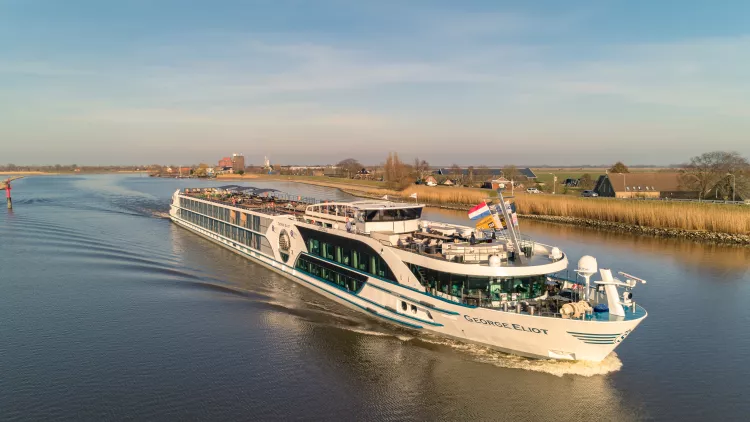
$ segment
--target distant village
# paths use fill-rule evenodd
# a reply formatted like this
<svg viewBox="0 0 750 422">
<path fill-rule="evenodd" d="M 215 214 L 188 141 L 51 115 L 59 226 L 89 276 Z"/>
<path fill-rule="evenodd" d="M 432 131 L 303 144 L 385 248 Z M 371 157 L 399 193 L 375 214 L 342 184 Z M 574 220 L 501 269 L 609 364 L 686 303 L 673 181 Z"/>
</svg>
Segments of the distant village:
<svg viewBox="0 0 750 422">
<path fill-rule="evenodd" d="M 274 163 L 266 156 L 259 165 L 248 164 L 243 153 L 234 153 L 218 158 L 215 162 L 186 166 L 173 165 L 115 166 L 41 165 L 19 166 L 12 164 L 0 165 L 0 172 L 34 172 L 64 174 L 88 174 L 122 172 L 145 172 L 154 177 L 193 178 L 279 177 L 290 178 L 313 178 L 318 181 L 361 183 L 392 189 L 402 190 L 414 184 L 437 188 L 456 187 L 494 189 L 504 186 L 515 193 L 569 195 L 599 197 L 736 201 L 750 200 L 750 165 L 747 159 L 736 152 L 712 151 L 690 158 L 689 162 L 664 168 L 628 166 L 620 162 L 606 167 L 517 167 L 513 165 L 497 166 L 459 166 L 455 164 L 447 167 L 434 166 L 417 158 L 408 163 L 401 161 L 396 153 L 390 153 L 385 162 L 379 165 L 363 165 L 355 158 L 347 158 L 335 164 L 319 165 L 283 165 Z"/>
<path fill-rule="evenodd" d="M 692 159 L 692 163 L 680 168 L 629 168 L 620 161 L 608 168 L 561 169 L 556 175 L 553 168 L 533 168 L 508 165 L 502 167 L 474 166 L 462 167 L 455 164 L 449 167 L 430 166 L 426 161 L 417 159 L 411 164 L 401 162 L 397 156 L 390 155 L 386 163 L 376 166 L 366 166 L 351 158 L 343 160 L 337 164 L 305 166 L 272 164 L 266 156 L 262 165 L 246 165 L 244 154 L 234 153 L 218 160 L 216 165 L 201 164 L 189 167 L 163 167 L 150 174 L 156 177 L 197 177 L 201 178 L 232 177 L 248 175 L 285 176 L 300 176 L 380 182 L 391 188 L 403 189 L 411 184 L 433 187 L 461 187 L 491 189 L 495 190 L 502 186 L 509 190 L 532 194 L 540 193 L 580 195 L 590 197 L 720 200 L 742 201 L 750 198 L 750 173 L 747 160 L 735 153 L 713 152 Z"/>
</svg>

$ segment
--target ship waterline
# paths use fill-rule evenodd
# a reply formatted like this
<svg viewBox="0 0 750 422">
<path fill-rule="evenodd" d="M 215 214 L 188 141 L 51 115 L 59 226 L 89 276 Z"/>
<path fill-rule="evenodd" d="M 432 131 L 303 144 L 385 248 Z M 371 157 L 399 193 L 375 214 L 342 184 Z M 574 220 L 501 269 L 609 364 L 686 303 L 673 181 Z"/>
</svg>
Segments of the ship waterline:
<svg viewBox="0 0 750 422">
<path fill-rule="evenodd" d="M 187 189 L 173 193 L 170 217 L 174 223 L 279 273 L 343 305 L 384 321 L 417 331 L 424 331 L 532 358 L 602 361 L 646 318 L 646 311 L 630 300 L 629 292 L 640 279 L 623 273 L 627 281 L 616 280 L 608 269 L 601 269 L 602 280 L 589 284 L 589 277 L 597 272 L 596 261 L 589 256 L 578 264 L 581 278 L 572 280 L 558 276 L 568 268 L 568 257 L 555 247 L 504 235 L 492 236 L 465 226 L 426 221 L 421 218 L 422 205 L 375 201 L 316 203 L 308 199 L 286 197 L 271 191 L 248 188 L 237 190 L 230 188 Z"/>
</svg>

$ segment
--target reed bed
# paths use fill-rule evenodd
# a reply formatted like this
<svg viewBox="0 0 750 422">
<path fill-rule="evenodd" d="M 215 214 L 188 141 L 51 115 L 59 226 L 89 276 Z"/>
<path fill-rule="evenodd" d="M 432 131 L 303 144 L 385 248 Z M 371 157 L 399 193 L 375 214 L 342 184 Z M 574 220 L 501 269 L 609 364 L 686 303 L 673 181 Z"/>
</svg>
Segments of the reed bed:
<svg viewBox="0 0 750 422">
<path fill-rule="evenodd" d="M 647 201 L 594 198 L 584 198 L 564 196 L 530 195 L 519 195 L 515 200 L 519 214 L 526 214 L 575 217 L 581 218 L 650 227 L 706 231 L 745 235 L 750 234 L 750 207 L 743 205 L 706 204 L 687 202 Z"/>
<path fill-rule="evenodd" d="M 657 228 L 715 232 L 736 235 L 750 235 L 750 206 L 686 202 L 609 199 L 605 198 L 585 198 L 562 195 L 533 195 L 520 193 L 514 199 L 519 214 L 570 217 Z M 417 193 L 419 203 L 438 205 L 450 205 L 468 208 L 496 195 L 493 191 L 472 188 L 412 186 L 401 191 L 367 188 L 361 189 L 372 197 L 381 197 L 386 194 L 392 199 L 410 201 L 409 195 Z"/>
</svg>

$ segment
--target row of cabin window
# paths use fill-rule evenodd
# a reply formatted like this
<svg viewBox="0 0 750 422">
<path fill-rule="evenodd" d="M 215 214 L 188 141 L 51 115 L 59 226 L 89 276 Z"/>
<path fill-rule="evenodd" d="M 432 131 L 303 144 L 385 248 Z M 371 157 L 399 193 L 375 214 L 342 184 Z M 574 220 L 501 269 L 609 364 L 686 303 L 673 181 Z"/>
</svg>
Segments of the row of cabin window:
<svg viewBox="0 0 750 422">
<path fill-rule="evenodd" d="M 493 300 L 499 300 L 501 293 L 517 294 L 519 299 L 529 299 L 543 295 L 546 288 L 546 277 L 542 275 L 523 277 L 512 277 L 506 278 L 494 277 L 472 276 L 444 272 L 408 263 L 409 268 L 418 280 L 427 288 L 433 288 L 437 291 L 459 297 L 463 295 L 480 296 Z"/>
<path fill-rule="evenodd" d="M 340 246 L 324 242 L 312 238 L 308 240 L 308 249 L 309 253 L 341 264 L 379 277 L 393 280 L 393 276 L 390 272 L 384 260 L 379 256 L 368 254 L 361 251 L 353 250 Z"/>
<path fill-rule="evenodd" d="M 244 222 L 242 220 L 242 213 L 234 211 L 234 218 L 232 218 L 232 210 L 222 207 L 203 202 L 181 197 L 180 202 L 181 208 L 188 209 L 211 217 L 256 231 L 264 233 L 272 221 L 270 219 L 245 213 L 246 218 Z"/>
<path fill-rule="evenodd" d="M 196 213 L 184 209 L 180 209 L 180 217 L 184 220 L 188 221 L 210 231 L 230 239 L 253 249 L 272 255 L 272 250 L 269 241 L 263 236 L 241 228 L 236 227 L 218 220 Z"/>
<path fill-rule="evenodd" d="M 349 276 L 341 271 L 337 271 L 335 267 L 328 265 L 322 265 L 304 257 L 305 256 L 300 256 L 296 264 L 296 268 L 301 271 L 306 273 L 328 281 L 334 284 L 341 289 L 352 292 L 357 292 L 363 287 L 364 282 Z"/>
</svg>

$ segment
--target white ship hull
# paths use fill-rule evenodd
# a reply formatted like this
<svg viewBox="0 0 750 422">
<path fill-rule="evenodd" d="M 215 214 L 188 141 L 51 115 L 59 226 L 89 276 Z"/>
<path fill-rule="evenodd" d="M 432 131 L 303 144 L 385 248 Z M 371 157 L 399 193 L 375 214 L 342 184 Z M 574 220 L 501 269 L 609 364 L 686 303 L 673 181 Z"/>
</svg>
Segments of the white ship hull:
<svg viewBox="0 0 750 422">
<path fill-rule="evenodd" d="M 277 242 L 269 242 L 272 250 L 259 251 L 179 217 L 179 207 L 173 203 L 170 217 L 174 223 L 238 253 L 287 277 L 336 302 L 384 321 L 417 331 L 428 331 L 436 334 L 486 346 L 501 351 L 533 358 L 601 361 L 625 339 L 647 315 L 639 306 L 631 318 L 603 321 L 555 318 L 466 305 L 432 295 L 409 285 L 413 283 L 413 274 L 407 269 L 403 271 L 396 265 L 401 251 L 392 251 L 387 248 L 380 249 L 382 256 L 395 270 L 399 283 L 384 280 L 363 272 L 357 272 L 367 280 L 358 292 L 348 291 L 328 281 L 301 271 L 293 266 L 297 257 L 307 252 L 301 236 L 292 234 L 290 249 L 292 254 L 286 263 L 281 259 Z M 322 229 L 291 219 L 275 219 L 267 229 L 269 234 L 281 230 L 294 231 L 300 227 L 315 230 Z M 372 246 L 379 249 L 377 242 L 367 239 L 359 241 L 375 242 Z M 330 260 L 330 264 L 350 269 Z"/>
</svg>

